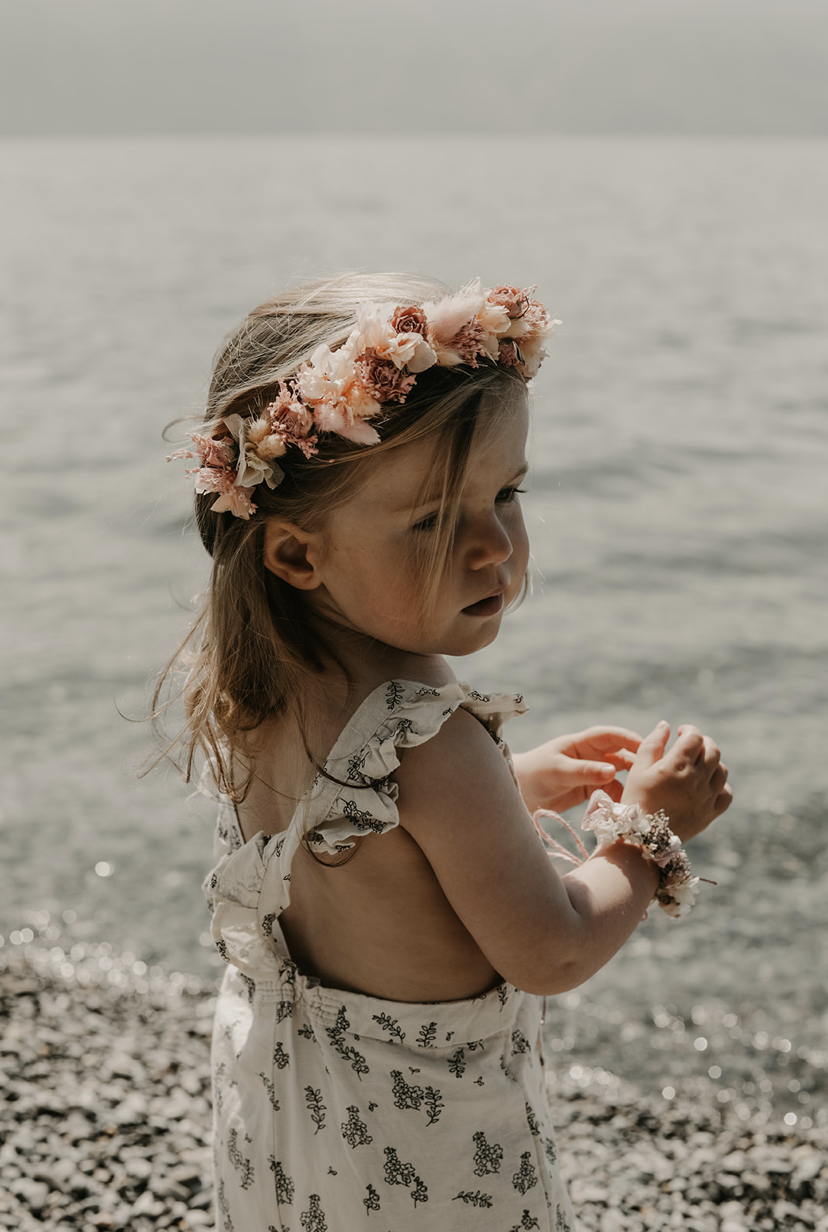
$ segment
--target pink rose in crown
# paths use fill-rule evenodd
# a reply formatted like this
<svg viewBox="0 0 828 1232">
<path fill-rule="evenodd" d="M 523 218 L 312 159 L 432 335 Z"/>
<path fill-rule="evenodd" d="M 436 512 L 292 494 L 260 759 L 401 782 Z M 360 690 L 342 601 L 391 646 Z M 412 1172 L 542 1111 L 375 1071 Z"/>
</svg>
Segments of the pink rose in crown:
<svg viewBox="0 0 828 1232">
<path fill-rule="evenodd" d="M 302 438 L 311 434 L 314 424 L 312 411 L 301 401 L 293 383 L 280 382 L 280 391 L 276 398 L 268 404 L 265 412 L 269 425 L 269 432 L 280 430 L 293 438 Z"/>
<path fill-rule="evenodd" d="M 536 290 L 535 286 L 524 291 L 519 288 L 503 284 L 491 289 L 488 294 L 488 302 L 504 307 L 509 317 L 513 319 L 523 315 L 531 291 Z"/>
<path fill-rule="evenodd" d="M 354 335 L 360 358 L 370 350 L 379 358 L 392 362 L 399 370 L 406 366 L 414 374 L 427 370 L 437 362 L 437 356 L 429 343 L 419 329 L 407 332 L 398 332 L 389 316 L 390 306 L 379 306 L 371 303 L 358 306 L 357 315 L 357 329 Z M 415 312 L 419 314 L 420 310 L 407 308 L 406 313 Z"/>
<path fill-rule="evenodd" d="M 403 403 L 416 380 L 414 375 L 407 374 L 392 363 L 381 358 L 373 348 L 369 348 L 356 362 L 356 369 L 362 384 L 370 396 L 380 403 L 398 402 Z"/>
<path fill-rule="evenodd" d="M 396 307 L 391 319 L 391 324 L 397 334 L 415 333 L 420 334 L 424 339 L 427 335 L 427 321 L 423 310 L 416 306 Z"/>
<path fill-rule="evenodd" d="M 233 455 L 232 438 L 229 433 L 225 433 L 218 437 L 205 437 L 197 433 L 192 433 L 191 438 L 201 451 L 202 465 L 206 467 L 213 467 L 222 468 L 226 467 L 231 463 Z"/>
</svg>

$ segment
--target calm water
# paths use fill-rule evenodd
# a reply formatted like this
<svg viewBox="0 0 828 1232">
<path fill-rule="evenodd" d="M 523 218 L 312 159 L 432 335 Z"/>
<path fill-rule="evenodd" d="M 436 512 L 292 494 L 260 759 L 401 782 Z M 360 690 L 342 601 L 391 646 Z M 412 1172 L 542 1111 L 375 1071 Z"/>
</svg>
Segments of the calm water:
<svg viewBox="0 0 828 1232">
<path fill-rule="evenodd" d="M 345 268 L 404 268 L 445 278 L 531 283 L 564 324 L 536 386 L 534 470 L 526 503 L 535 556 L 535 593 L 490 649 L 460 669 L 482 688 L 524 689 L 533 710 L 510 734 L 515 748 L 601 720 L 647 729 L 659 718 L 700 723 L 721 742 L 738 799 L 728 816 L 694 844 L 698 871 L 716 880 L 689 922 L 650 918 L 621 956 L 582 990 L 549 1008 L 554 1047 L 652 1086 L 708 1081 L 728 1100 L 768 1098 L 806 1122 L 825 1101 L 828 727 L 828 228 L 828 143 L 560 139 L 371 141 L 297 140 L 7 141 L 0 144 L 2 323 L 0 333 L 5 468 L 0 500 L 4 581 L 0 674 L 3 690 L 0 932 L 11 945 L 38 931 L 55 948 L 83 937 L 186 972 L 214 972 L 198 886 L 209 856 L 211 818 L 167 770 L 138 782 L 135 771 L 152 749 L 142 716 L 148 681 L 173 649 L 205 572 L 200 548 L 187 524 L 188 492 L 159 437 L 165 422 L 199 407 L 216 344 L 250 306 L 285 282 Z"/>
</svg>

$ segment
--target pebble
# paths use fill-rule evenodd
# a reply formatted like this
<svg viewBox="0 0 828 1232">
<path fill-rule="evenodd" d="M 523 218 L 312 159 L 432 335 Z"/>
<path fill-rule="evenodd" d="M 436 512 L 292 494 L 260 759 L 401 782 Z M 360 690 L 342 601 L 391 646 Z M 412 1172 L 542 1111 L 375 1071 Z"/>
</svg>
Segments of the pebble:
<svg viewBox="0 0 828 1232">
<path fill-rule="evenodd" d="M 156 980 L 150 989 L 84 984 L 55 970 L 35 952 L 0 952 L 0 1012 L 5 1024 L 0 1054 L 0 1228 L 22 1232 L 135 1232 L 172 1227 L 179 1232 L 210 1232 L 214 1225 L 211 1171 L 209 1049 L 214 988 L 209 984 L 179 979 L 169 987 Z M 780 1232 L 828 1232 L 828 1128 L 820 1124 L 807 1129 L 743 1118 L 729 1104 L 678 1095 L 668 1102 L 618 1081 L 603 1087 L 568 1078 L 565 1071 L 550 1073 L 549 1087 L 562 1170 L 569 1182 L 581 1232 Z"/>
</svg>

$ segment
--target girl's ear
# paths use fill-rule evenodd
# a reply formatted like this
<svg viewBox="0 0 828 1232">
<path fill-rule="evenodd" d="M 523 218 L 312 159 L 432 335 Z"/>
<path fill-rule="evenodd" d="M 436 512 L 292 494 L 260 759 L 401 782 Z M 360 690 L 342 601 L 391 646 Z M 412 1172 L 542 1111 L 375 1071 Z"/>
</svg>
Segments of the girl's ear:
<svg viewBox="0 0 828 1232">
<path fill-rule="evenodd" d="M 322 583 L 319 567 L 322 557 L 322 536 L 318 533 L 305 531 L 292 523 L 272 518 L 265 523 L 264 564 L 267 569 L 293 587 L 303 590 L 317 589 Z"/>
</svg>

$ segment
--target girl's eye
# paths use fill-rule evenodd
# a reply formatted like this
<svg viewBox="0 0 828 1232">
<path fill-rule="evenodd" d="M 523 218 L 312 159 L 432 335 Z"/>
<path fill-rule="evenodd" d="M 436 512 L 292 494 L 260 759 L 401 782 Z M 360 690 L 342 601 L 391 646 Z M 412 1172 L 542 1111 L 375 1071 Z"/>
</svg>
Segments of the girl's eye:
<svg viewBox="0 0 828 1232">
<path fill-rule="evenodd" d="M 439 512 L 435 512 L 422 519 L 412 527 L 413 531 L 431 531 L 437 528 L 439 521 Z"/>
<path fill-rule="evenodd" d="M 514 486 L 513 487 L 505 488 L 500 491 L 496 498 L 497 503 L 506 504 L 510 503 L 515 500 L 518 495 L 526 493 L 527 489 Z"/>
</svg>

